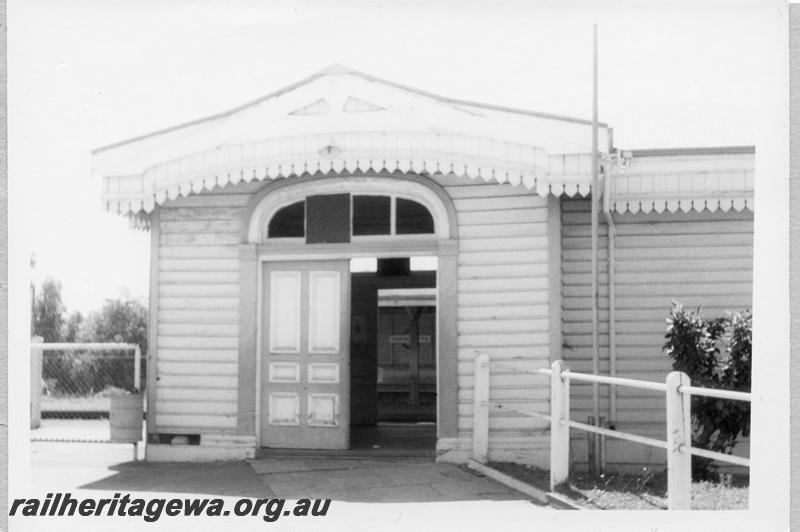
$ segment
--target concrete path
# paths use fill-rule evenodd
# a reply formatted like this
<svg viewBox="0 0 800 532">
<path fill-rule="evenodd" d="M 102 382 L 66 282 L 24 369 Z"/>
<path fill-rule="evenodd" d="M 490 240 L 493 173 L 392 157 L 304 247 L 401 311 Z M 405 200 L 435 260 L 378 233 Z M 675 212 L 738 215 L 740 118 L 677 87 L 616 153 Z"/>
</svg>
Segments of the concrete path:
<svg viewBox="0 0 800 532">
<path fill-rule="evenodd" d="M 170 463 L 132 462 L 131 445 L 33 442 L 33 489 L 58 490 L 81 489 L 115 491 L 194 493 L 237 497 L 324 498 L 352 502 L 433 502 L 466 500 L 523 501 L 528 499 L 524 495 L 464 467 L 451 464 L 437 463 L 429 459 L 357 456 L 353 457 L 329 456 L 285 455 L 249 461 L 198 463 Z"/>
<path fill-rule="evenodd" d="M 114 493 L 127 493 L 134 497 L 155 498 L 220 497 L 232 508 L 239 497 L 296 499 L 301 498 L 331 498 L 331 512 L 325 517 L 304 519 L 288 517 L 269 524 L 269 529 L 290 530 L 340 529 L 345 530 L 428 529 L 434 524 L 465 530 L 528 528 L 531 522 L 541 522 L 543 508 L 510 488 L 456 465 L 436 463 L 429 459 L 360 456 L 346 457 L 326 457 L 285 455 L 250 461 L 199 463 L 162 463 L 132 462 L 131 445 L 33 442 L 31 495 L 70 491 L 75 497 L 112 497 Z M 230 520 L 186 518 L 163 519 L 156 523 L 144 524 L 140 518 L 95 517 L 80 520 L 80 529 L 103 530 L 171 530 L 178 524 L 191 526 L 195 532 L 217 530 L 233 525 L 236 530 L 263 530 L 265 525 L 260 516 L 235 518 Z M 72 522 L 56 518 L 27 518 L 14 517 L 15 530 L 61 530 Z M 12 497 L 26 497 L 20 485 L 11 484 Z"/>
<path fill-rule="evenodd" d="M 378 458 L 316 458 L 283 456 L 279 458 L 260 459 L 249 463 L 264 484 L 276 497 L 292 499 L 304 497 L 323 498 L 354 502 L 427 502 L 469 500 L 526 500 L 524 496 L 501 484 L 456 465 L 436 463 L 429 460 Z"/>
</svg>

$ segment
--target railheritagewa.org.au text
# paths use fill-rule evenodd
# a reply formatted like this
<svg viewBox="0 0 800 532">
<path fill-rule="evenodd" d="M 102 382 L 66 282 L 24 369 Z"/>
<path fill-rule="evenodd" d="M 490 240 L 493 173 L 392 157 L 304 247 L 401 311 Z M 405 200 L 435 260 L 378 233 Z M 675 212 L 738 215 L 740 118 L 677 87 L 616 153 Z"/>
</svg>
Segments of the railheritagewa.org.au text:
<svg viewBox="0 0 800 532">
<path fill-rule="evenodd" d="M 148 498 L 134 497 L 129 494 L 115 493 L 112 498 L 75 497 L 68 493 L 49 493 L 43 498 L 20 498 L 12 500 L 9 511 L 9 516 L 42 517 L 103 517 L 141 517 L 144 521 L 153 522 L 166 517 L 220 517 L 225 516 L 258 517 L 268 522 L 273 522 L 284 516 L 290 517 L 326 516 L 330 508 L 330 499 L 301 499 L 287 505 L 286 499 L 270 498 L 241 498 L 232 502 L 219 498 Z"/>
</svg>

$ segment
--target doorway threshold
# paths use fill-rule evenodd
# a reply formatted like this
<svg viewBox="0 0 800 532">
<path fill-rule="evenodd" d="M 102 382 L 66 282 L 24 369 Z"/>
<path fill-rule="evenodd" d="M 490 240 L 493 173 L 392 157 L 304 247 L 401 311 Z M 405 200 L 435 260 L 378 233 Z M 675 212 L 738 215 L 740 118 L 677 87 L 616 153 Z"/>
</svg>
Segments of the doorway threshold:
<svg viewBox="0 0 800 532">
<path fill-rule="evenodd" d="M 349 459 L 360 460 L 373 458 L 388 459 L 395 459 L 401 461 L 416 461 L 435 462 L 435 450 L 409 450 L 387 449 L 353 449 L 331 450 L 294 449 L 260 448 L 255 459 L 278 458 L 293 458 L 316 459 Z"/>
<path fill-rule="evenodd" d="M 259 457 L 293 456 L 298 457 L 321 458 L 387 458 L 418 459 L 428 461 L 434 461 L 436 456 L 435 450 L 436 444 L 436 423 L 378 423 L 377 425 L 351 428 L 349 449 L 333 450 L 263 448 L 259 450 Z"/>
</svg>

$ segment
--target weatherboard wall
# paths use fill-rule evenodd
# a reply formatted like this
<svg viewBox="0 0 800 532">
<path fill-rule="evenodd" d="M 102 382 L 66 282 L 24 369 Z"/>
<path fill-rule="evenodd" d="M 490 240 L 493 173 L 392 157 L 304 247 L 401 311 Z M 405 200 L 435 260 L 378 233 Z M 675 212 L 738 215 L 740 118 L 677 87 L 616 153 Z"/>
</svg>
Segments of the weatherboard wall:
<svg viewBox="0 0 800 532">
<path fill-rule="evenodd" d="M 500 185 L 450 176 L 437 178 L 454 204 L 458 225 L 458 391 L 459 435 L 461 448 L 472 445 L 474 358 L 481 351 L 490 356 L 490 401 L 505 407 L 490 409 L 490 456 L 529 462 L 546 459 L 546 454 L 534 452 L 547 449 L 547 423 L 522 412 L 546 412 L 550 409 L 548 380 L 535 373 L 538 369 L 548 367 L 551 354 L 550 301 L 550 252 L 552 235 L 548 232 L 549 201 L 557 201 L 554 197 L 544 198 L 522 186 Z"/>
<path fill-rule="evenodd" d="M 216 189 L 212 192 L 172 200 L 159 209 L 158 304 L 157 365 L 155 433 L 235 433 L 237 424 L 239 337 L 239 262 L 238 247 L 241 231 L 241 214 L 254 188 L 251 184 Z"/>
<path fill-rule="evenodd" d="M 505 407 L 490 410 L 490 449 L 520 454 L 517 458 L 530 460 L 530 450 L 547 446 L 547 423 L 519 412 L 548 412 L 548 382 L 534 371 L 548 366 L 553 356 L 551 304 L 560 304 L 564 358 L 573 370 L 591 372 L 590 241 L 589 204 L 586 200 L 543 198 L 523 188 L 450 177 L 436 177 L 454 204 L 458 223 L 457 314 L 458 346 L 458 441 L 453 444 L 467 450 L 471 438 L 474 358 L 478 352 L 487 352 L 492 360 L 490 400 Z M 238 416 L 239 328 L 239 245 L 242 214 L 253 193 L 264 184 L 241 184 L 169 202 L 159 209 L 155 407 L 155 431 L 163 433 L 236 433 Z M 752 296 L 752 212 L 615 215 L 617 238 L 617 375 L 663 382 L 671 361 L 661 353 L 665 322 L 672 298 L 692 306 L 702 305 L 709 316 L 750 307 Z M 618 388 L 616 428 L 662 437 L 663 399 L 656 394 Z M 608 372 L 607 228 L 600 224 L 600 308 L 601 373 Z M 658 461 L 658 452 L 632 446 L 618 450 L 611 444 L 609 460 Z M 573 419 L 582 420 L 591 413 L 591 388 L 573 383 Z M 561 294 L 551 293 L 551 252 L 561 246 Z M 560 207 L 560 242 L 554 242 L 547 216 L 552 216 L 552 201 Z M 575 433 L 575 458 L 585 457 L 585 434 Z M 608 418 L 608 389 L 601 386 L 601 415 Z"/>
<path fill-rule="evenodd" d="M 689 307 L 701 306 L 707 317 L 724 316 L 726 311 L 741 311 L 752 306 L 753 213 L 746 211 L 715 212 L 614 214 L 616 233 L 616 375 L 622 377 L 663 382 L 671 369 L 671 359 L 662 353 L 667 320 L 673 299 Z M 592 373 L 591 249 L 590 201 L 565 199 L 561 201 L 563 356 L 570 370 Z M 617 386 L 617 418 L 610 419 L 609 386 L 600 386 L 600 416 L 614 423 L 617 429 L 664 439 L 665 405 L 663 394 Z M 609 317 L 607 243 L 607 226 L 601 220 L 599 232 L 600 373 L 609 373 Z M 665 463 L 664 451 L 609 439 L 607 461 L 618 464 Z M 571 402 L 572 419 L 585 422 L 592 413 L 591 386 L 573 382 Z M 586 432 L 573 431 L 574 460 L 586 460 Z"/>
<path fill-rule="evenodd" d="M 550 364 L 550 246 L 553 236 L 548 234 L 548 200 L 525 188 L 447 176 L 434 178 L 454 203 L 458 223 L 457 288 L 458 353 L 444 353 L 440 356 L 456 356 L 458 363 L 458 446 L 465 447 L 471 438 L 474 358 L 479 351 L 487 352 L 492 359 L 491 400 L 508 406 L 503 410 L 492 410 L 490 424 L 492 446 L 497 449 L 528 449 L 546 444 L 546 423 L 517 411 L 548 411 L 548 381 L 534 372 Z M 238 250 L 243 212 L 252 195 L 265 183 L 243 183 L 167 202 L 159 211 L 156 363 L 155 433 L 236 433 L 238 416 L 239 326 L 239 269 Z"/>
</svg>

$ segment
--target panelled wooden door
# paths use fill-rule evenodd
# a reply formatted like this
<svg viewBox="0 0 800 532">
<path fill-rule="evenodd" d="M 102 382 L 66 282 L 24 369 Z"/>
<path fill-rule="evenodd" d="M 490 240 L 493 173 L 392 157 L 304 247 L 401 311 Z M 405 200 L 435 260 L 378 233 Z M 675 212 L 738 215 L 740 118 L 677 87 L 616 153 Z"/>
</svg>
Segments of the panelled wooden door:
<svg viewBox="0 0 800 532">
<path fill-rule="evenodd" d="M 349 260 L 264 263 L 262 308 L 261 443 L 262 447 L 317 449 L 347 449 L 349 444 L 349 349 L 350 283 Z"/>
</svg>

